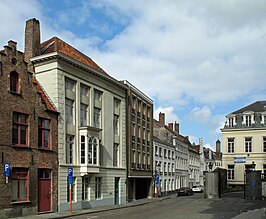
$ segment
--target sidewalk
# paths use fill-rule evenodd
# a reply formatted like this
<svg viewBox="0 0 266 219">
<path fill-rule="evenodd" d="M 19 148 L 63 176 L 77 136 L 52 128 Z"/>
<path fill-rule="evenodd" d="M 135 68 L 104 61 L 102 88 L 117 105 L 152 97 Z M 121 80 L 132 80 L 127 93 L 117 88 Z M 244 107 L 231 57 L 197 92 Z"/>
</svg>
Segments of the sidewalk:
<svg viewBox="0 0 266 219">
<path fill-rule="evenodd" d="M 131 202 L 119 205 L 114 205 L 99 207 L 92 208 L 88 209 L 78 210 L 74 210 L 70 216 L 70 211 L 57 212 L 49 213 L 34 215 L 30 215 L 22 217 L 16 217 L 13 219 L 53 219 L 68 218 L 74 216 L 87 214 L 91 213 L 95 213 L 104 211 L 108 211 L 118 209 L 132 207 L 147 204 L 153 202 L 161 201 L 172 197 L 170 196 L 165 196 L 167 197 L 154 198 L 150 199 L 146 198 L 145 199 L 141 199 Z"/>
</svg>

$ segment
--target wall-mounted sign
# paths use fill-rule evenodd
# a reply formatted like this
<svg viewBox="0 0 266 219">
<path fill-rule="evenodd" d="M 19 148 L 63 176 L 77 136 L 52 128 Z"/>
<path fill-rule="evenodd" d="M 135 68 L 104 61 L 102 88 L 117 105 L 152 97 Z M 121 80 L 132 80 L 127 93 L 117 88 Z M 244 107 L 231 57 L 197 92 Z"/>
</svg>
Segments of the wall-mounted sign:
<svg viewBox="0 0 266 219">
<path fill-rule="evenodd" d="M 5 177 L 9 177 L 10 175 L 10 171 L 11 173 L 10 168 L 10 163 L 8 162 L 7 161 L 4 165 L 4 175 Z"/>
<path fill-rule="evenodd" d="M 246 157 L 234 157 L 234 163 L 246 163 Z"/>
</svg>

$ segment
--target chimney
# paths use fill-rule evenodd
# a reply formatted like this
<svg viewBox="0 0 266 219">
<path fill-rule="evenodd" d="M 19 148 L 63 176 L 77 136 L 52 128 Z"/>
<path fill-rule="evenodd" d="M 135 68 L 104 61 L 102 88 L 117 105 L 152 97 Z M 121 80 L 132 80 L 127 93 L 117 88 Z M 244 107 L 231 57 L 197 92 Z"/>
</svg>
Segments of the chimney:
<svg viewBox="0 0 266 219">
<path fill-rule="evenodd" d="M 25 34 L 25 45 L 24 52 L 25 52 L 24 56 L 24 60 L 27 62 L 29 62 L 30 58 L 37 56 L 41 54 L 40 47 L 40 26 L 39 21 L 35 18 L 31 19 L 26 21 Z"/>
<path fill-rule="evenodd" d="M 165 123 L 165 114 L 160 112 L 159 115 L 159 125 L 160 127 L 164 127 Z"/>
<path fill-rule="evenodd" d="M 216 142 L 216 153 L 219 158 L 220 156 L 220 142 L 219 138 Z"/>
<path fill-rule="evenodd" d="M 179 123 L 175 122 L 175 131 L 178 135 L 179 133 Z"/>
<path fill-rule="evenodd" d="M 173 123 L 168 123 L 168 127 L 172 132 L 173 130 Z"/>
</svg>

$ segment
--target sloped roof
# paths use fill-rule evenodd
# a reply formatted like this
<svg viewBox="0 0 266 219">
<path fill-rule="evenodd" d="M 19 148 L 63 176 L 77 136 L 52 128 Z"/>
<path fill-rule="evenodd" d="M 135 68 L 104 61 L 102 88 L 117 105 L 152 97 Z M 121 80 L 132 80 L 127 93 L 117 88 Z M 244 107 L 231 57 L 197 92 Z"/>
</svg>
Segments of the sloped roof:
<svg viewBox="0 0 266 219">
<path fill-rule="evenodd" d="M 41 97 L 42 101 L 44 104 L 47 110 L 52 111 L 58 113 L 58 112 L 55 107 L 49 99 L 44 90 L 40 84 L 34 76 L 32 79 L 32 81 L 36 88 L 37 93 L 39 93 Z"/>
<path fill-rule="evenodd" d="M 266 101 L 258 101 L 256 102 L 255 102 L 251 104 L 236 111 L 231 114 L 233 114 L 244 113 L 242 112 L 249 111 L 258 112 L 262 112 L 266 111 Z"/>
<path fill-rule="evenodd" d="M 54 37 L 42 43 L 41 44 L 41 53 L 44 54 L 48 54 L 54 52 L 58 52 L 63 54 L 67 56 L 96 70 L 108 76 L 108 74 L 99 66 L 89 57 L 79 51 L 62 40 L 56 37 Z"/>
</svg>

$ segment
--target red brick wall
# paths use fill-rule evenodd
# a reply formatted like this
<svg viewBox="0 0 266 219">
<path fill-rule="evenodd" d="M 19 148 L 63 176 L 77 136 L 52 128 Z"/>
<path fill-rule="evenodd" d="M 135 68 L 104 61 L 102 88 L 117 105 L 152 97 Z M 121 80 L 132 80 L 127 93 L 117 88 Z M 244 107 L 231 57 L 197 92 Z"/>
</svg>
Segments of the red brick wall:
<svg viewBox="0 0 266 219">
<path fill-rule="evenodd" d="M 45 106 L 42 101 L 40 95 L 36 91 L 36 86 L 32 83 L 31 76 L 27 71 L 27 64 L 24 62 L 22 53 L 16 50 L 16 42 L 9 41 L 9 46 L 5 47 L 3 51 L 0 52 L 0 62 L 2 62 L 2 73 L 0 72 L 0 142 L 0 165 L 2 166 L 0 169 L 0 192 L 1 196 L 0 201 L 0 211 L 4 209 L 9 209 L 11 214 L 6 216 L 21 216 L 15 214 L 21 214 L 23 208 L 28 208 L 33 213 L 37 213 L 38 207 L 38 168 L 47 168 L 52 170 L 52 210 L 57 212 L 57 198 L 58 159 L 57 152 L 58 137 L 57 130 L 57 113 L 46 110 Z M 29 169 L 29 203 L 17 204 L 12 203 L 11 179 L 6 185 L 3 173 L 4 162 L 10 162 L 11 166 L 11 172 L 13 167 L 24 167 Z M 28 120 L 29 130 L 28 134 L 29 144 L 29 148 L 12 147 L 12 121 L 13 111 L 29 114 Z M 51 120 L 51 130 L 52 150 L 50 151 L 38 150 L 38 117 L 43 117 Z M 19 82 L 20 94 L 14 94 L 9 91 L 9 75 L 11 71 L 16 71 L 19 75 Z M 14 61 L 16 58 L 16 64 Z"/>
</svg>

